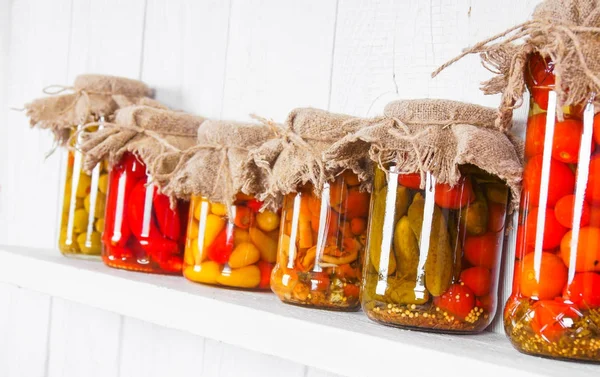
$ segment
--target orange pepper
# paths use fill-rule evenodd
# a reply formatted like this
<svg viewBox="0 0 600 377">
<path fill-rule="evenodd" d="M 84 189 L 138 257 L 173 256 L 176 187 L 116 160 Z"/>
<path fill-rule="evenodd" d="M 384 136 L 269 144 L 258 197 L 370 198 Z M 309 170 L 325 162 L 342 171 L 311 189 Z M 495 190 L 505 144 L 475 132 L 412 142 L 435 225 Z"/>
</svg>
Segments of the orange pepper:
<svg viewBox="0 0 600 377">
<path fill-rule="evenodd" d="M 368 215 L 370 203 L 370 195 L 366 192 L 362 192 L 357 189 L 359 188 L 351 188 L 348 192 L 346 204 L 347 208 L 345 214 L 346 212 L 346 217 L 350 219 L 358 217 L 366 217 Z"/>
<path fill-rule="evenodd" d="M 247 229 L 250 225 L 252 221 L 252 212 L 248 207 L 242 206 L 236 206 L 235 209 L 235 213 L 234 224 L 238 227 L 242 229 Z"/>
</svg>

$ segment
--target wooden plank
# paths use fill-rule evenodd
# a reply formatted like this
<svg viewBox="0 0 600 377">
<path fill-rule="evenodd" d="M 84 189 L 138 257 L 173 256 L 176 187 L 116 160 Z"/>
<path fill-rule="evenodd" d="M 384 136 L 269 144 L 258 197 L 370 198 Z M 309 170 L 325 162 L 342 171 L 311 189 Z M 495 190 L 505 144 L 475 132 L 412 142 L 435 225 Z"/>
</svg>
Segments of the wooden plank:
<svg viewBox="0 0 600 377">
<path fill-rule="evenodd" d="M 119 340 L 121 325 L 121 316 L 94 308 L 58 298 L 53 298 L 49 343 L 48 377 L 107 376 L 116 376 L 118 372 L 119 350 Z"/>
<path fill-rule="evenodd" d="M 207 339 L 205 346 L 204 360 L 201 376 L 230 377 L 236 377 L 240 376 L 249 377 L 277 377 L 281 376 L 292 377 L 305 377 L 305 366 L 273 356 L 263 354 L 232 346 L 218 341 Z"/>
<path fill-rule="evenodd" d="M 134 273 L 108 268 L 96 262 L 63 258 L 52 251 L 0 246 L 0 281 L 141 320 L 161 326 L 183 331 L 263 354 L 274 356 L 300 364 L 347 376 L 360 376 L 385 374 L 402 364 L 406 373 L 420 373 L 425 364 L 429 374 L 442 374 L 447 377 L 475 375 L 484 370 L 489 373 L 516 376 L 598 376 L 600 366 L 535 358 L 516 352 L 504 335 L 490 333 L 468 336 L 458 336 L 392 329 L 369 321 L 362 312 L 352 313 L 312 310 L 283 304 L 272 294 L 232 290 L 190 283 L 181 277 Z M 461 368 L 448 369 L 447 365 L 461 365 Z"/>
<path fill-rule="evenodd" d="M 133 0 L 129 1 L 115 0 L 73 0 L 72 23 L 70 37 L 69 73 L 68 82 L 72 82 L 78 74 L 87 73 L 94 73 L 124 76 L 136 79 L 140 78 L 140 66 L 142 54 L 145 6 L 145 0 Z"/>
<path fill-rule="evenodd" d="M 233 0 L 231 10 L 227 64 L 222 114 L 223 118 L 246 120 L 249 113 L 256 113 L 282 122 L 292 108 L 307 106 L 326 108 L 328 102 L 332 53 L 336 12 L 336 0 L 313 0 L 297 2 L 272 0 L 250 1 Z"/>
<path fill-rule="evenodd" d="M 47 357 L 47 339 L 49 320 L 48 315 L 52 299 L 47 295 L 21 288 L 12 284 L 0 283 L 0 336 L 0 374 L 4 377 L 45 377 Z"/>
<path fill-rule="evenodd" d="M 30 130 L 24 112 L 10 111 L 5 106 L 0 111 L 5 112 L 4 125 L 0 140 L 0 159 L 3 163 L 0 178 L 0 242 L 4 243 L 44 247 L 51 247 L 55 245 L 57 232 L 56 219 L 59 202 L 60 153 L 56 153 L 48 159 L 44 159 L 45 154 L 52 149 L 52 138 L 48 131 Z M 11 24 L 7 81 L 8 88 L 6 101 L 8 106 L 21 107 L 27 102 L 42 95 L 42 89 L 50 84 L 64 83 L 66 79 L 71 0 L 59 0 L 51 2 L 41 0 L 14 2 L 10 12 Z M 39 32 L 41 25 L 47 25 L 48 20 L 52 20 L 52 27 L 45 28 L 43 32 Z"/>
<path fill-rule="evenodd" d="M 229 1 L 210 0 L 206 1 L 196 1 L 190 0 L 171 2 L 160 0 L 149 0 L 147 6 L 144 40 L 144 52 L 142 68 L 142 79 L 157 89 L 155 98 L 176 109 L 180 109 L 212 118 L 219 118 L 221 110 L 227 41 L 229 10 Z"/>
<path fill-rule="evenodd" d="M 134 377 L 138 376 L 142 377 L 181 376 L 187 375 L 192 376 L 202 376 L 199 372 L 201 367 L 207 363 L 212 363 L 212 361 L 203 359 L 204 347 L 204 339 L 190 333 L 175 330 L 152 324 L 131 318 L 125 318 L 123 325 L 121 356 L 119 375 L 123 376 Z"/>
</svg>

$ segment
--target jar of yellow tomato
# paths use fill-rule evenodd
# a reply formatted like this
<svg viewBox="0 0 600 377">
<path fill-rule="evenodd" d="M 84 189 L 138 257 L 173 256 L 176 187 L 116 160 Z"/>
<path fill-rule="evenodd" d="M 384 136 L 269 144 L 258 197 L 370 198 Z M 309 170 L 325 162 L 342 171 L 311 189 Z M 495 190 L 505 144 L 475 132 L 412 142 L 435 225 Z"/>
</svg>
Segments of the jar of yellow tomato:
<svg viewBox="0 0 600 377">
<path fill-rule="evenodd" d="M 312 185 L 308 184 L 300 188 L 297 192 L 286 195 L 283 203 L 277 262 L 271 278 L 271 288 L 283 302 L 319 308 L 341 310 L 356 310 L 360 307 L 359 292 L 362 259 L 365 247 L 370 195 L 360 190 L 358 176 L 347 171 L 334 180 L 325 184 L 320 197 L 314 194 Z"/>
<path fill-rule="evenodd" d="M 249 195 L 238 194 L 232 206 L 228 208 L 225 204 L 211 202 L 200 196 L 193 196 L 191 202 L 184 259 L 184 277 L 195 282 L 237 288 L 256 290 L 269 290 L 269 278 L 276 258 L 280 219 L 280 214 L 269 211 L 259 212 L 263 204 Z"/>
</svg>

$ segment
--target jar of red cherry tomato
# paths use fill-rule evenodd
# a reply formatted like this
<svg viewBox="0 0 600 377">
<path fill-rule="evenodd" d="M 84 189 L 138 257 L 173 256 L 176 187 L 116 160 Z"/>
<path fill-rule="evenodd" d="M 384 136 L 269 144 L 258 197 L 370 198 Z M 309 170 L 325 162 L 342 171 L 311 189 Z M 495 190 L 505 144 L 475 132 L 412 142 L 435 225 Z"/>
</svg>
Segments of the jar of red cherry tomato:
<svg viewBox="0 0 600 377">
<path fill-rule="evenodd" d="M 356 310 L 360 308 L 359 291 L 362 262 L 366 239 L 370 194 L 359 189 L 359 178 L 351 172 L 347 171 L 331 182 L 326 183 L 321 196 L 316 196 L 310 183 L 300 188 L 297 192 L 286 195 L 284 199 L 277 260 L 271 279 L 271 288 L 283 302 L 318 308 L 340 310 Z"/>
<path fill-rule="evenodd" d="M 103 236 L 104 246 L 102 256 L 105 263 L 111 267 L 144 272 L 170 274 L 180 274 L 182 270 L 185 233 L 187 224 L 188 204 L 179 200 L 173 210 L 170 205 L 170 201 L 168 197 L 158 192 L 146 170 L 146 164 L 132 153 L 125 153 L 120 162 L 114 165 L 109 175 L 109 184 L 106 203 L 105 225 Z"/>
<path fill-rule="evenodd" d="M 526 69 L 526 81 L 531 97 L 525 144 L 525 164 L 522 195 L 518 225 L 513 293 L 507 304 L 504 315 L 505 330 L 513 344 L 520 351 L 536 355 L 600 362 L 600 155 L 596 154 L 600 136 L 600 117 L 590 98 L 590 102 L 563 108 L 564 119 L 558 119 L 556 109 L 557 99 L 552 61 L 535 54 L 530 56 Z"/>
<path fill-rule="evenodd" d="M 279 232 L 280 214 L 269 211 L 259 212 L 262 203 L 247 195 L 238 194 L 236 200 L 230 208 L 223 204 L 211 202 L 199 196 L 193 196 L 191 202 L 183 271 L 185 278 L 195 282 L 237 288 L 259 290 L 268 290 L 271 271 L 276 258 L 277 242 Z"/>
</svg>

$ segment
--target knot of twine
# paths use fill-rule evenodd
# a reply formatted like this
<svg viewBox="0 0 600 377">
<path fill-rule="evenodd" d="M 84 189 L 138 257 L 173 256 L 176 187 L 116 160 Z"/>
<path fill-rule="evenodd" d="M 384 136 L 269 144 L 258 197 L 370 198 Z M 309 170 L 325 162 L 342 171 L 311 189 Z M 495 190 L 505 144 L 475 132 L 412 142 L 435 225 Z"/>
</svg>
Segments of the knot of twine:
<svg viewBox="0 0 600 377">
<path fill-rule="evenodd" d="M 86 114 L 89 114 L 91 111 L 91 106 L 89 98 L 90 94 L 107 96 L 111 96 L 115 93 L 110 92 L 96 91 L 84 89 L 77 89 L 72 86 L 66 86 L 57 84 L 53 84 L 43 88 L 42 93 L 49 95 L 58 95 L 66 91 L 73 91 L 75 95 L 74 99 L 68 106 L 57 113 L 59 115 L 63 114 L 73 109 L 78 102 L 81 97 L 85 98 L 87 103 Z"/>
<path fill-rule="evenodd" d="M 388 133 L 395 138 L 400 138 L 406 140 L 410 145 L 415 153 L 422 186 L 425 184 L 427 171 L 424 165 L 422 154 L 418 145 L 417 141 L 423 134 L 427 132 L 427 128 L 413 134 L 408 126 L 397 117 L 389 117 L 388 120 L 392 122 L 392 128 L 388 129 Z M 390 173 L 385 167 L 384 163 L 381 159 L 381 153 L 377 155 L 379 165 L 386 173 Z M 417 122 L 414 124 L 425 125 L 430 125 L 436 122 Z M 444 129 L 455 123 L 453 122 L 441 124 Z"/>
<path fill-rule="evenodd" d="M 480 53 L 484 62 L 484 67 L 496 75 L 504 76 L 504 80 L 492 79 L 482 84 L 485 94 L 503 93 L 500 109 L 502 119 L 497 120 L 498 126 L 504 130 L 510 129 L 510 118 L 503 114 L 514 109 L 522 104 L 522 94 L 525 89 L 522 78 L 522 71 L 525 65 L 524 55 L 543 50 L 555 61 L 555 66 L 559 72 L 563 57 L 576 56 L 578 66 L 584 74 L 587 80 L 581 80 L 577 86 L 586 85 L 591 91 L 596 92 L 600 90 L 600 78 L 597 73 L 590 69 L 584 53 L 579 33 L 600 34 L 600 27 L 575 25 L 556 19 L 535 19 L 522 23 L 484 40 L 465 50 L 456 57 L 443 64 L 432 73 L 432 77 L 436 77 L 440 72 L 469 54 Z M 558 73 L 555 86 L 560 94 L 565 94 L 561 84 L 562 79 Z M 499 56 L 498 52 L 511 49 L 515 53 L 509 58 Z M 570 103 L 561 103 L 565 100 L 561 95 L 556 107 L 561 115 L 562 111 L 562 106 Z M 596 8 L 587 18 L 591 19 L 600 12 L 600 8 Z M 495 69 L 490 69 L 489 63 L 497 62 Z M 516 41 L 524 41 L 523 45 L 512 45 Z M 565 64 L 564 70 L 569 70 L 569 64 Z M 587 58 L 597 59 L 597 56 Z M 549 46 L 548 39 L 553 45 Z"/>
<path fill-rule="evenodd" d="M 293 145 L 298 148 L 305 151 L 309 156 L 312 161 L 306 165 L 310 176 L 313 180 L 316 187 L 322 187 L 326 181 L 325 172 L 325 165 L 323 161 L 323 156 L 305 140 L 310 140 L 320 142 L 333 142 L 334 140 L 304 137 L 295 132 L 289 125 L 285 128 L 271 120 L 255 114 L 250 114 L 250 117 L 271 128 L 277 138 L 284 140 L 289 145 Z M 318 172 L 315 172 L 314 165 L 316 163 Z"/>
<path fill-rule="evenodd" d="M 112 129 L 116 133 L 123 130 L 136 132 L 138 134 L 143 134 L 150 137 L 158 142 L 161 146 L 162 150 L 169 149 L 175 151 L 180 151 L 180 149 L 168 142 L 164 136 L 173 136 L 188 137 L 191 135 L 184 133 L 178 133 L 166 131 L 164 132 L 159 132 L 134 125 L 118 124 L 107 122 L 90 122 L 77 129 L 69 138 L 68 145 L 78 151 L 83 152 L 78 149 L 78 141 L 80 136 L 93 134 L 95 132 L 88 132 L 89 128 L 95 127 Z"/>
</svg>

